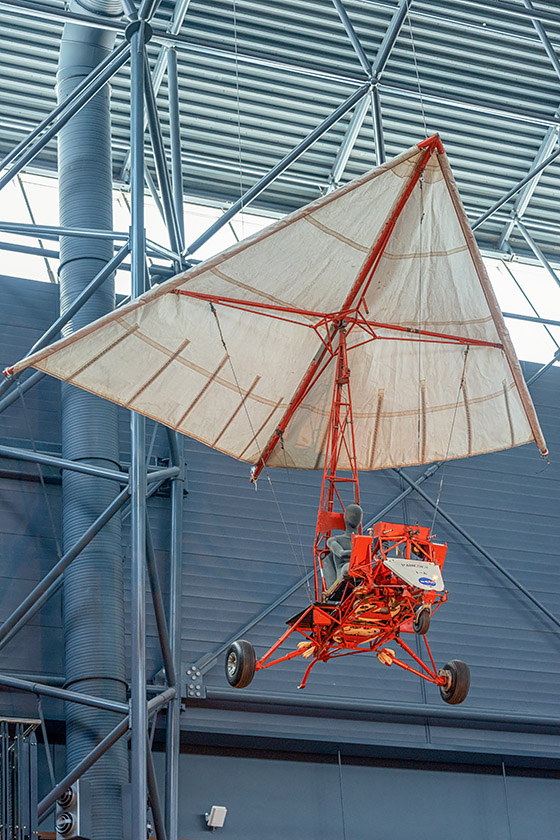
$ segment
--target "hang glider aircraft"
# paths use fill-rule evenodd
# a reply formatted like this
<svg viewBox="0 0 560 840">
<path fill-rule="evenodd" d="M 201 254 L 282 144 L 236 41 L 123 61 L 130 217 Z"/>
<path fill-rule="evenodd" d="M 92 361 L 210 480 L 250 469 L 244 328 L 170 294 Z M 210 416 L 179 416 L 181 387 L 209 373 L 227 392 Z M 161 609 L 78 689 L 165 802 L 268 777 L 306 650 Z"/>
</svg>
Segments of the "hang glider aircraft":
<svg viewBox="0 0 560 840">
<path fill-rule="evenodd" d="M 314 546 L 315 594 L 309 606 L 291 620 L 285 634 L 259 659 L 246 639 L 233 643 L 226 655 L 226 675 L 232 686 L 248 686 L 256 671 L 300 655 L 309 660 L 301 688 L 315 662 L 373 650 L 383 664 L 396 664 L 437 685 L 445 702 L 458 703 L 466 698 L 470 681 L 468 665 L 456 659 L 437 669 L 425 635 L 432 615 L 447 598 L 441 573 L 447 547 L 436 543 L 428 527 L 380 522 L 367 536 L 361 533 L 358 472 L 461 458 L 535 442 L 544 455 L 547 448 L 516 355 L 459 196 L 441 141 L 436 134 L 381 166 L 184 273 L 148 291 L 138 299 L 14 365 L 7 373 L 19 373 L 29 365 L 147 416 L 253 466 L 253 481 L 268 467 L 324 470 Z M 409 631 L 419 634 L 426 643 L 427 663 L 401 637 Z M 302 639 L 295 649 L 274 659 L 276 651 L 296 632 Z M 397 657 L 391 640 L 413 660 L 413 667 Z"/>
</svg>

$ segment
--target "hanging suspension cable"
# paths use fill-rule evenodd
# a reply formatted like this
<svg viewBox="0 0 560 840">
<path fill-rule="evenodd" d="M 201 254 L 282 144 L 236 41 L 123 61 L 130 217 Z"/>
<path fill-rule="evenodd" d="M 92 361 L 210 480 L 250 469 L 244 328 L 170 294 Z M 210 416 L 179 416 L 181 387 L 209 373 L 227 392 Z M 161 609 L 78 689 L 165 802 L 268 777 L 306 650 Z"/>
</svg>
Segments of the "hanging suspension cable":
<svg viewBox="0 0 560 840">
<path fill-rule="evenodd" d="M 37 462 L 37 468 L 51 527 L 55 544 L 58 559 L 62 558 L 62 552 L 55 525 L 52 511 L 45 483 L 41 464 Z M 24 395 L 24 391 L 19 380 L 15 385 L 20 391 L 20 397 L 23 410 L 24 419 L 26 424 L 33 452 L 37 454 L 37 449 L 34 438 Z"/>
<path fill-rule="evenodd" d="M 436 517 L 438 512 L 439 504 L 442 492 L 448 458 L 456 417 L 461 394 L 465 383 L 466 368 L 469 350 L 468 344 L 464 351 L 464 356 L 463 367 L 456 401 L 454 409 L 446 453 L 442 470 L 438 492 L 434 509 L 434 513 L 429 533 L 433 534 Z"/>
<path fill-rule="evenodd" d="M 262 451 L 247 406 L 247 394 L 243 394 L 225 339 L 217 312 L 213 303 L 209 302 L 210 309 L 215 319 L 220 339 L 228 360 L 236 387 L 251 430 L 252 440 L 256 445 L 259 455 L 259 459 L 262 463 Z M 287 536 L 295 560 L 304 576 L 308 573 L 302 558 L 298 556 L 283 514 L 268 468 L 265 463 L 264 468 L 267 478 L 282 524 Z M 306 586 L 310 602 L 312 601 L 312 597 L 308 579 L 306 579 Z"/>
<path fill-rule="evenodd" d="M 412 24 L 410 16 L 410 9 L 407 13 L 407 19 L 411 42 L 414 65 L 419 96 L 420 105 L 424 129 L 425 137 L 428 138 L 428 132 L 424 106 L 424 101 L 421 86 L 416 52 Z"/>
</svg>

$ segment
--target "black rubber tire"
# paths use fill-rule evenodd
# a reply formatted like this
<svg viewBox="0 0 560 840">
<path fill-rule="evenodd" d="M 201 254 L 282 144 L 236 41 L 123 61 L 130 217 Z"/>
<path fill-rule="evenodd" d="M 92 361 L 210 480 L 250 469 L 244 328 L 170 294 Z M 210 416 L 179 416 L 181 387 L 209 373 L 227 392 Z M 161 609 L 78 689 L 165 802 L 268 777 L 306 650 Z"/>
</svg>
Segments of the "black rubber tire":
<svg viewBox="0 0 560 840">
<path fill-rule="evenodd" d="M 428 631 L 430 626 L 431 614 L 429 607 L 423 607 L 418 612 L 415 619 L 413 621 L 413 629 L 416 634 L 421 635 L 425 635 Z"/>
<path fill-rule="evenodd" d="M 450 684 L 448 688 L 440 686 L 440 693 L 442 698 L 446 703 L 455 705 L 463 702 L 466 698 L 468 694 L 470 686 L 470 669 L 465 663 L 459 660 L 452 660 L 443 667 L 442 671 L 449 673 L 451 678 Z"/>
<path fill-rule="evenodd" d="M 249 685 L 254 677 L 256 665 L 256 656 L 255 651 L 251 643 L 245 640 L 237 640 L 230 645 L 226 653 L 225 666 L 226 676 L 230 685 L 237 688 L 243 688 Z"/>
</svg>

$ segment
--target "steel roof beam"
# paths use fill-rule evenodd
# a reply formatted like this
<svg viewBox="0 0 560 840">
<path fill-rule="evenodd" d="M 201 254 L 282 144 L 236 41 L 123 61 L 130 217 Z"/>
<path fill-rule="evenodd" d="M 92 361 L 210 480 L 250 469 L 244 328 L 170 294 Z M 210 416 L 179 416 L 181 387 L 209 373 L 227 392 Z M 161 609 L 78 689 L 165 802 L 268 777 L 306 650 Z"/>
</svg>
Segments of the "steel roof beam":
<svg viewBox="0 0 560 840">
<path fill-rule="evenodd" d="M 545 325 L 560 327 L 560 320 L 556 320 L 544 318 L 537 315 L 533 316 L 518 314 L 516 313 L 502 312 L 503 317 L 506 318 Z M 555 339 L 551 335 L 551 338 Z"/>
<path fill-rule="evenodd" d="M 183 172 L 181 148 L 180 123 L 180 106 L 178 84 L 177 52 L 174 47 L 167 50 L 168 94 L 168 105 L 170 132 L 171 174 L 173 201 L 178 222 L 182 245 L 184 246 L 185 241 L 184 210 L 183 177 Z"/>
<path fill-rule="evenodd" d="M 0 650 L 15 633 L 11 632 L 19 628 L 34 614 L 30 611 L 42 597 L 61 576 L 72 562 L 129 499 L 130 495 L 128 487 L 120 492 L 106 509 L 91 525 L 78 540 L 60 559 L 0 626 Z"/>
<path fill-rule="evenodd" d="M 138 19 L 138 12 L 135 3 L 131 0 L 121 0 L 121 4 L 124 14 L 130 21 Z"/>
<path fill-rule="evenodd" d="M 132 721 L 130 712 L 91 752 L 62 779 L 38 805 L 38 817 L 42 817 L 63 793 L 93 765 L 115 743 L 128 731 Z M 175 688 L 168 688 L 147 702 L 147 714 L 152 714 L 167 704 L 176 694 Z M 136 836 L 142 837 L 145 831 L 144 829 L 141 834 Z"/>
<path fill-rule="evenodd" d="M 349 39 L 364 71 L 367 77 L 371 77 L 372 71 L 371 64 L 363 48 L 355 30 L 349 18 L 345 8 L 341 0 L 332 0 L 338 14 L 342 22 Z"/>
<path fill-rule="evenodd" d="M 372 114 L 375 146 L 376 162 L 377 166 L 381 166 L 386 159 L 382 120 L 381 104 L 379 90 L 378 86 L 374 86 L 370 91 L 371 98 Z"/>
<path fill-rule="evenodd" d="M 415 489 L 424 500 L 444 519 L 459 533 L 493 566 L 529 600 L 540 611 L 550 619 L 556 626 L 560 628 L 560 619 L 555 616 L 512 575 L 496 560 L 448 514 L 419 487 L 417 482 L 413 481 L 400 467 L 392 470 L 402 477 L 411 487 Z"/>
<path fill-rule="evenodd" d="M 336 7 L 364 70 L 374 85 L 371 92 L 375 142 L 376 160 L 378 165 L 382 164 L 385 158 L 380 99 L 378 87 L 379 78 L 385 67 L 395 42 L 402 28 L 411 0 L 401 0 L 391 20 L 373 63 L 369 64 L 368 60 L 344 8 L 340 0 L 332 0 Z M 357 104 L 328 177 L 328 191 L 335 189 L 341 179 L 366 116 L 369 105 L 369 101 L 365 98 Z"/>
<path fill-rule="evenodd" d="M 166 68 L 167 54 L 172 45 L 168 43 L 162 45 L 151 74 L 153 88 L 156 98 L 162 83 Z M 183 23 L 189 7 L 191 0 L 177 0 L 169 23 L 165 34 L 173 36 L 178 35 Z M 129 150 L 122 168 L 121 177 L 125 181 L 130 165 L 130 150 Z"/>
<path fill-rule="evenodd" d="M 547 34 L 542 24 L 538 18 L 533 17 L 532 19 L 533 25 L 554 68 L 560 79 L 560 62 L 558 58 Z M 522 0 L 526 8 L 534 12 L 534 9 L 531 0 Z"/>
<path fill-rule="evenodd" d="M 550 126 L 547 131 L 532 164 L 533 168 L 537 166 L 550 155 L 552 151 L 558 143 L 559 130 L 558 126 L 551 127 Z M 536 177 L 530 180 L 521 190 L 513 208 L 513 212 L 518 216 L 522 216 L 525 212 L 538 185 L 541 172 Z M 498 250 L 507 251 L 507 244 L 515 225 L 514 218 L 507 222 L 498 242 Z M 556 118 L 560 118 L 560 107 L 555 113 Z"/>
<path fill-rule="evenodd" d="M 539 261 L 554 280 L 560 287 L 560 280 L 540 248 L 529 233 L 519 218 L 515 216 L 514 221 L 516 226 Z"/>
<path fill-rule="evenodd" d="M 62 700 L 65 702 L 73 702 L 92 707 L 109 711 L 127 714 L 129 709 L 127 704 L 105 699 L 91 695 L 76 692 L 23 679 L 0 674 L 0 685 L 15 691 L 31 692 L 37 695 L 43 695 Z"/>
<path fill-rule="evenodd" d="M 524 714 L 499 710 L 475 709 L 468 703 L 463 707 L 390 701 L 374 701 L 349 697 L 334 698 L 317 694 L 304 696 L 283 692 L 266 691 L 258 692 L 227 688 L 207 687 L 206 698 L 193 700 L 197 706 L 227 704 L 233 704 L 236 710 L 243 706 L 258 706 L 261 713 L 264 708 L 268 712 L 293 714 L 293 709 L 297 709 L 300 714 L 310 714 L 323 718 L 327 716 L 339 717 L 342 712 L 346 719 L 356 717 L 363 720 L 363 715 L 404 718 L 414 718 L 410 723 L 417 724 L 419 719 L 429 719 L 429 724 L 449 726 L 452 721 L 463 721 L 471 724 L 492 723 L 499 725 L 541 730 L 547 728 L 558 730 L 560 726 L 560 717 L 546 716 L 539 714 Z"/>
<path fill-rule="evenodd" d="M 145 69 L 144 89 L 146 112 L 149 130 L 155 162 L 157 177 L 162 200 L 165 221 L 172 249 L 178 254 L 182 251 L 183 244 L 180 225 L 173 197 L 173 191 L 166 158 L 162 133 L 157 109 L 156 96 L 153 86 L 149 65 L 146 58 Z M 178 259 L 178 269 L 181 263 Z"/>
<path fill-rule="evenodd" d="M 34 590 L 26 600 L 27 604 L 25 611 L 20 616 L 10 629 L 6 630 L 5 634 L 1 635 L 0 648 L 4 647 L 21 629 L 50 598 L 62 587 L 62 575 L 56 575 L 54 580 L 40 593 L 31 600 Z M 150 488 L 147 493 L 147 498 L 149 498 L 157 492 L 165 481 L 158 481 L 151 484 Z M 82 540 L 95 527 L 95 523 L 89 528 L 70 551 L 74 551 Z M 126 509 L 127 498 L 123 504 L 123 510 L 122 515 L 123 521 L 129 515 L 130 509 Z M 67 556 L 65 553 L 59 562 L 60 564 Z M 54 573 L 55 567 L 50 571 Z M 127 489 L 121 492 L 128 492 Z M 121 498 L 118 495 L 116 499 Z"/>
<path fill-rule="evenodd" d="M 266 68 L 304 75 L 337 84 L 359 85 L 361 80 L 351 76 L 325 72 L 315 68 L 275 61 L 241 51 L 235 52 L 198 44 L 189 40 L 184 36 L 155 31 L 152 40 L 163 44 L 174 45 L 187 51 L 230 61 L 239 61 Z M 522 110 L 511 111 L 486 105 L 482 103 L 454 97 L 444 97 L 422 91 L 423 101 L 447 105 L 484 114 L 522 121 L 531 124 L 548 126 L 553 125 L 560 125 L 560 117 L 541 118 Z M 46 15 L 60 16 L 63 21 L 69 20 L 84 25 L 115 29 L 123 34 L 126 25 L 109 21 L 106 25 L 98 20 L 86 15 L 79 15 L 76 19 L 73 13 L 54 13 L 52 8 L 39 3 L 23 0 L 0 0 L 0 6 L 14 7 L 19 11 L 31 12 L 35 9 L 35 16 L 42 17 Z M 380 89 L 397 96 L 419 98 L 419 91 L 393 84 L 389 86 L 380 84 Z"/>
<path fill-rule="evenodd" d="M 560 61 L 550 40 L 541 22 L 533 18 L 533 25 L 546 52 L 560 80 Z M 519 217 L 523 216 L 538 185 L 540 175 L 526 185 L 516 200 L 514 207 L 514 213 Z M 549 128 L 533 161 L 533 167 L 549 155 L 558 141 L 558 128 Z M 500 238 L 498 245 L 499 249 L 504 250 L 514 228 L 514 221 L 510 220 L 507 224 Z M 534 10 L 531 0 L 523 0 L 525 7 L 530 10 Z M 555 117 L 560 117 L 560 107 L 555 113 Z"/>
<path fill-rule="evenodd" d="M 529 173 L 503 196 L 488 210 L 472 223 L 471 228 L 474 230 L 484 223 L 485 221 L 499 209 L 536 176 L 540 174 L 544 169 L 560 156 L 560 149 L 557 149 L 537 166 L 531 169 Z"/>
<path fill-rule="evenodd" d="M 27 137 L 14 147 L 11 151 L 0 163 L 0 169 L 4 169 L 24 151 L 32 141 L 60 115 L 65 111 L 68 106 L 70 100 L 67 99 L 57 105 L 30 133 Z M 108 67 L 112 66 L 118 56 L 127 50 L 127 45 L 124 41 L 116 50 L 111 53 L 81 82 L 76 87 L 73 92 L 72 97 L 77 96 L 89 90 L 99 77 Z"/>
<path fill-rule="evenodd" d="M 473 5 L 482 6 L 488 12 L 494 12 L 505 13 L 511 16 L 518 17 L 527 18 L 534 21 L 550 22 L 560 24 L 560 13 L 552 11 L 536 10 L 529 6 L 524 9 L 513 3 L 502 0 L 497 1 L 495 0 L 455 0 L 465 5 Z"/>
<path fill-rule="evenodd" d="M 514 281 L 523 296 L 531 308 L 535 316 L 545 327 L 545 331 L 558 349 L 560 345 L 553 333 L 540 317 L 538 310 L 536 309 L 522 285 L 504 260 L 501 261 L 505 269 Z M 526 316 L 521 316 L 522 320 L 528 317 Z M 507 313 L 501 312 L 506 317 Z M 557 323 L 560 327 L 560 322 Z"/>
<path fill-rule="evenodd" d="M 192 243 L 188 247 L 185 253 L 189 255 L 194 253 L 239 212 L 244 209 L 256 198 L 294 162 L 324 134 L 333 125 L 361 99 L 367 94 L 370 88 L 369 81 L 355 91 L 318 126 L 312 131 L 293 149 L 289 152 L 264 176 L 239 199 L 212 225 Z"/>
<path fill-rule="evenodd" d="M 142 0 L 138 13 L 139 20 L 148 21 L 154 16 L 158 9 L 161 3 L 161 0 Z"/>
<path fill-rule="evenodd" d="M 543 366 L 528 380 L 527 385 L 529 386 L 539 378 L 552 367 L 557 363 L 560 362 L 560 349 L 555 352 L 555 353 L 552 359 L 548 363 Z"/>
<path fill-rule="evenodd" d="M 337 153 L 332 167 L 328 177 L 327 191 L 331 192 L 338 186 L 365 119 L 369 106 L 369 102 L 366 96 L 356 106 L 353 113 Z"/>
<path fill-rule="evenodd" d="M 101 15 L 92 16 L 85 13 L 77 13 L 61 8 L 54 8 L 36 0 L 0 0 L 0 7 L 17 10 L 32 18 L 42 18 L 46 15 L 55 21 L 61 23 L 72 22 L 81 25 L 124 32 L 127 25 L 112 18 L 105 18 Z M 508 30 L 502 30 L 469 20 L 459 20 L 436 12 L 432 12 L 412 6 L 409 13 L 417 18 L 444 24 L 457 28 L 462 28 L 475 30 L 500 37 L 532 44 L 537 44 L 537 39 L 526 35 Z M 156 42 L 169 44 L 173 43 L 173 35 L 156 29 L 153 38 Z M 376 0 L 360 0 L 364 5 L 386 9 L 390 11 L 394 9 L 394 4 L 389 2 L 376 2 Z M 186 38 L 177 38 L 176 42 L 183 40 L 186 44 Z M 519 14 L 524 15 L 523 10 L 518 9 Z M 177 0 L 177 8 L 182 0 Z M 534 19 L 544 19 L 538 17 Z"/>
<path fill-rule="evenodd" d="M 72 117 L 79 112 L 128 60 L 130 53 L 129 45 L 125 44 L 115 50 L 107 64 L 103 63 L 99 66 L 104 69 L 94 71 L 88 84 L 79 87 L 79 92 L 70 96 L 62 103 L 63 108 L 56 107 L 41 125 L 48 122 L 50 126 L 35 142 L 30 142 L 30 138 L 36 137 L 36 129 L 17 147 L 21 146 L 21 155 L 17 158 L 8 171 L 0 179 L 0 191 L 28 163 L 34 158 Z M 58 117 L 54 122 L 53 114 Z M 7 156 L 12 159 L 12 155 Z"/>
</svg>

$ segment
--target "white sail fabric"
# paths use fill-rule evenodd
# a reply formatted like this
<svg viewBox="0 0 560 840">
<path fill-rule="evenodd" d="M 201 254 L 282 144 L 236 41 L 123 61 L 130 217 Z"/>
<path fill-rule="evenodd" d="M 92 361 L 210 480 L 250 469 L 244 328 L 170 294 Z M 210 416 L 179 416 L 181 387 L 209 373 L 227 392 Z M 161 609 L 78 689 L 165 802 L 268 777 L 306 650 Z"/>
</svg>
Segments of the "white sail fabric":
<svg viewBox="0 0 560 840">
<path fill-rule="evenodd" d="M 340 310 L 417 167 L 423 152 L 417 145 L 400 156 L 181 275 L 153 289 L 134 302 L 13 366 L 14 372 L 33 367 L 148 416 L 236 458 L 255 464 L 288 409 L 313 357 L 324 348 L 320 336 L 308 326 L 318 321 L 313 315 L 292 315 L 273 310 L 247 311 L 174 293 L 180 290 L 324 313 Z M 535 441 L 543 453 L 546 446 L 508 334 L 456 190 L 445 154 L 434 149 L 394 226 L 364 299 L 370 321 L 499 344 L 501 348 L 421 340 L 419 334 L 376 328 L 376 341 L 362 328 L 352 327 L 348 339 L 358 469 L 375 469 L 464 457 Z M 322 467 L 335 369 L 332 361 L 295 411 L 267 464 L 311 469 Z M 342 457 L 338 468 L 349 467 Z"/>
</svg>

